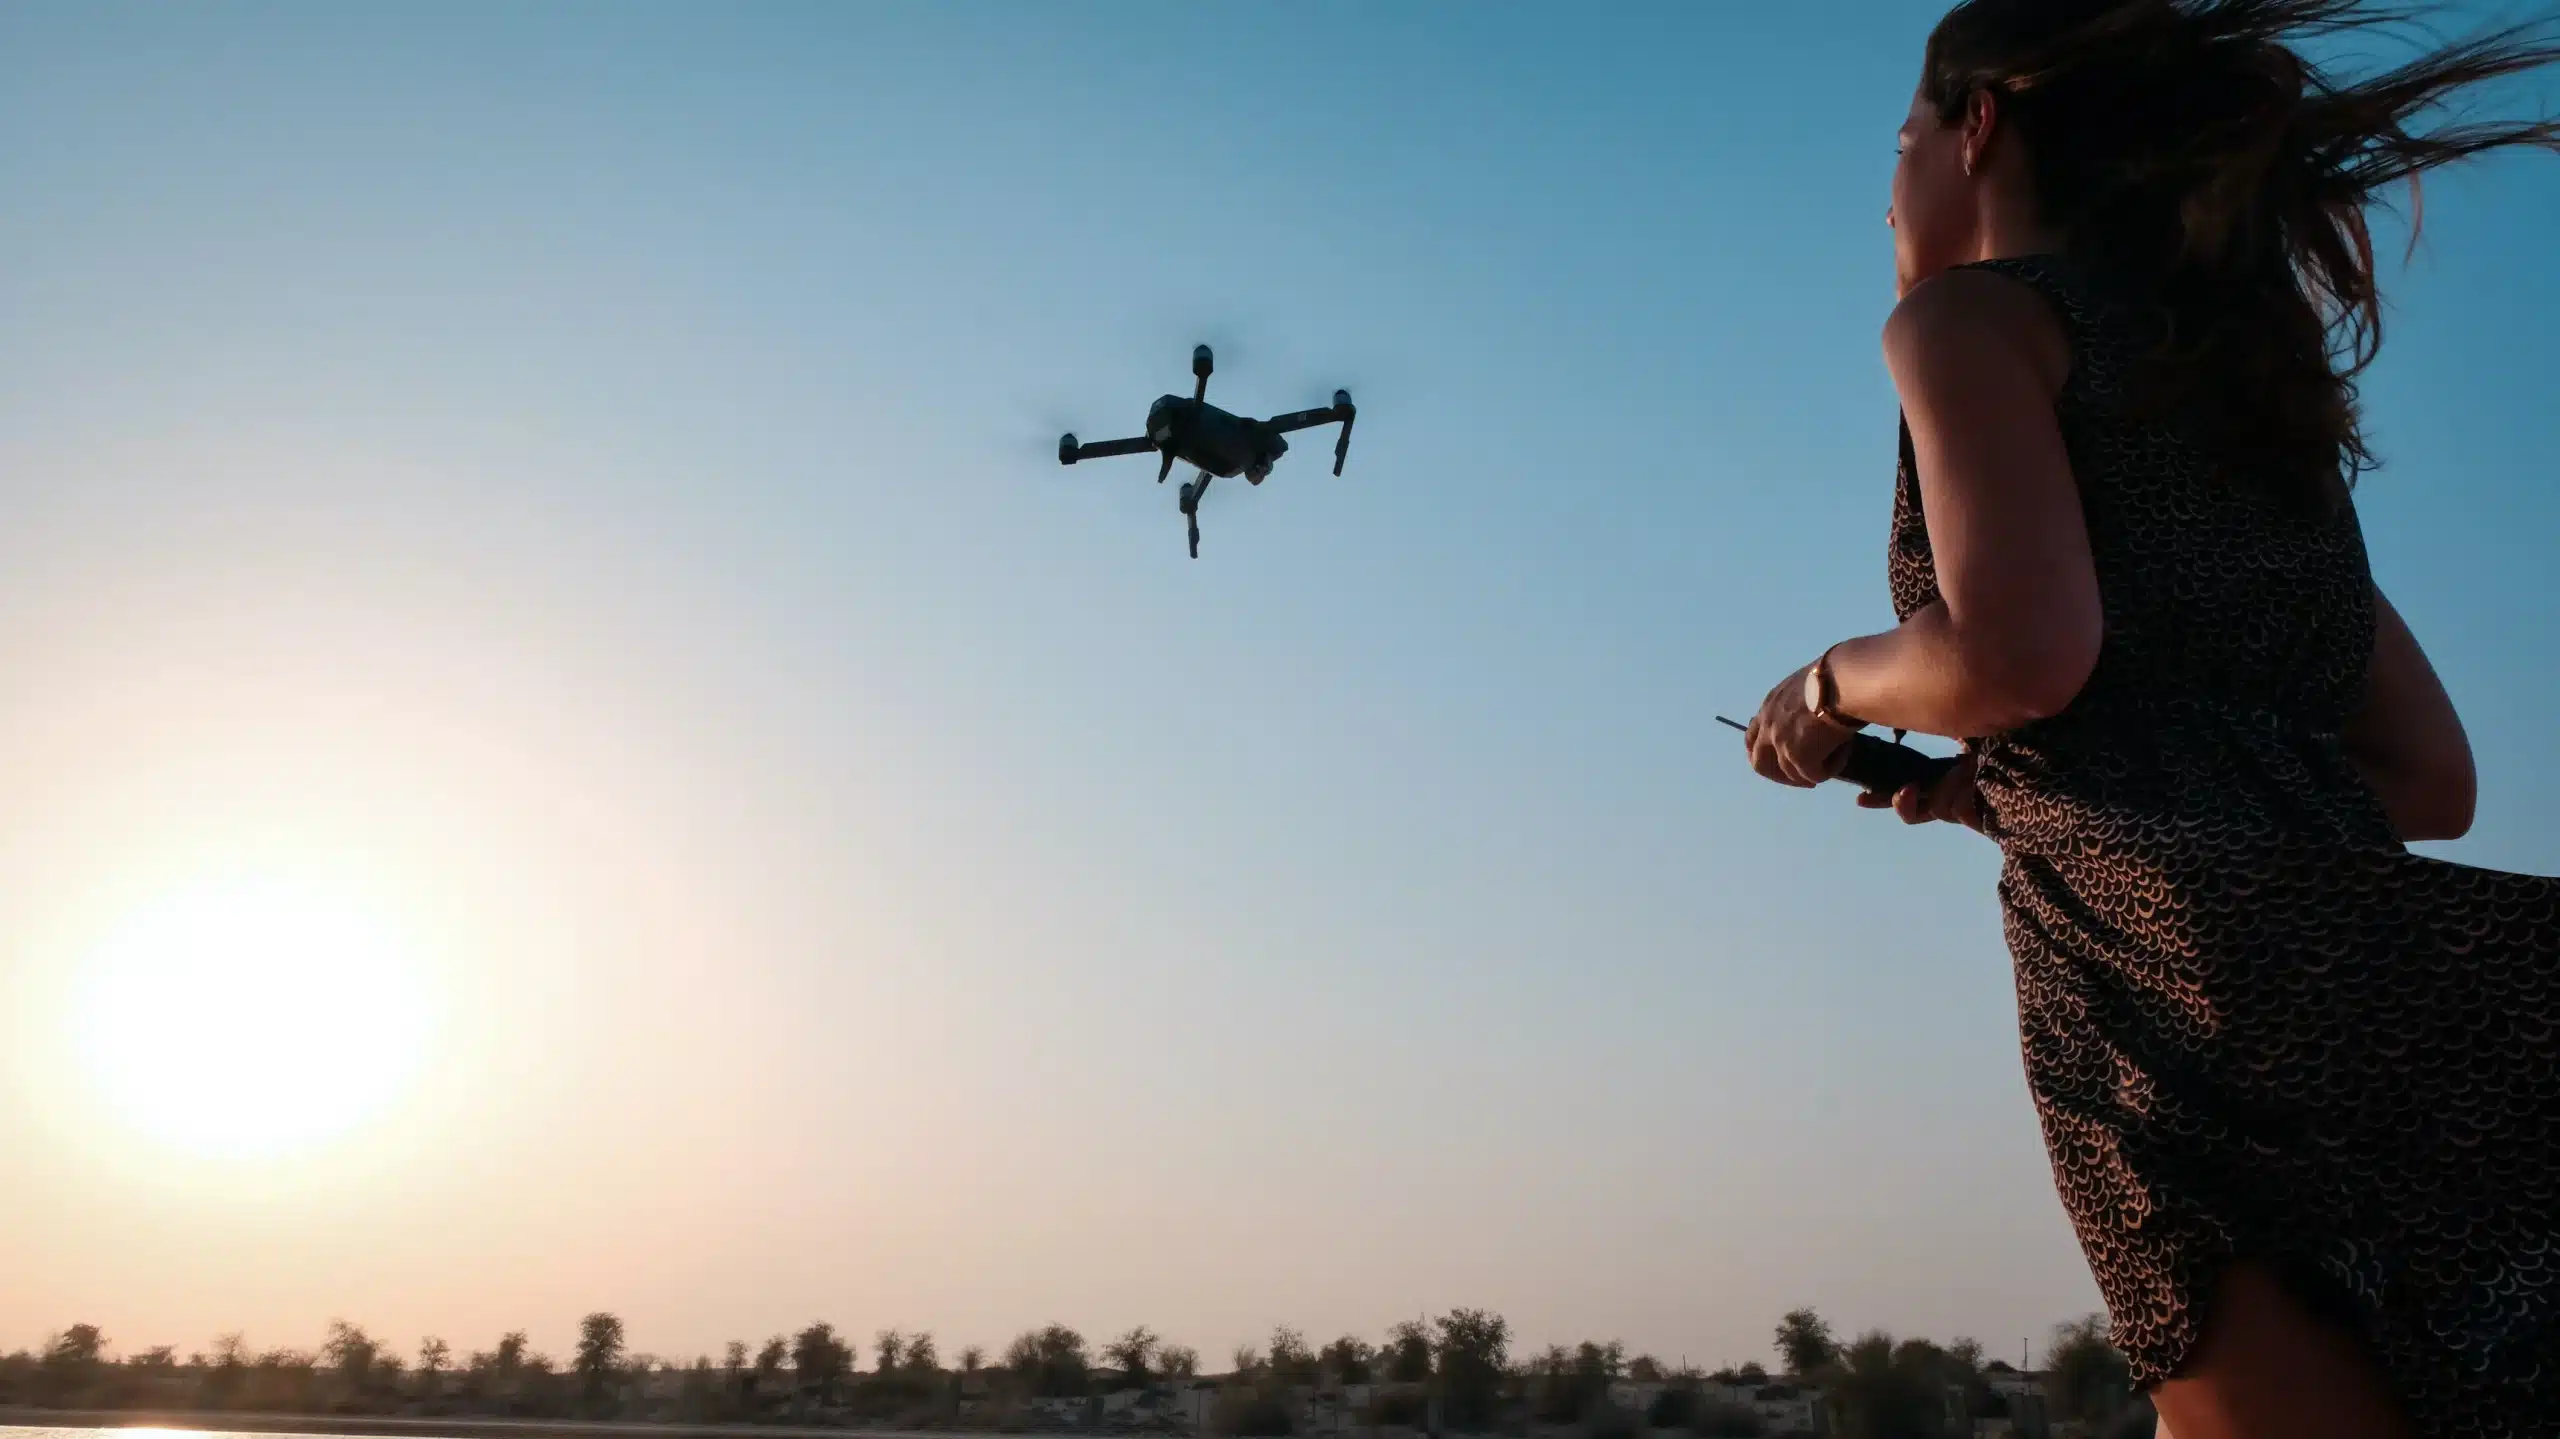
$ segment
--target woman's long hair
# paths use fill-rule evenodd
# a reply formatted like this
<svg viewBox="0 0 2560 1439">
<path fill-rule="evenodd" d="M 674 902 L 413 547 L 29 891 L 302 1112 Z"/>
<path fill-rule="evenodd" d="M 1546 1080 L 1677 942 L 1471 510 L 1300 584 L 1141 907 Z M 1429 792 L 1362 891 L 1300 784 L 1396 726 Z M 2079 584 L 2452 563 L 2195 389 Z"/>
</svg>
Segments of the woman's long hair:
<svg viewBox="0 0 2560 1439">
<path fill-rule="evenodd" d="M 2560 42 L 2527 25 L 2489 33 L 2349 84 L 2305 60 L 2292 42 L 2411 22 L 2414 13 L 2343 0 L 1964 0 L 1942 19 L 1927 44 L 1923 91 L 1943 122 L 1959 122 L 1973 93 L 1986 90 L 2025 144 L 2043 220 L 2061 230 L 2067 249 L 2149 310 L 2156 321 L 2134 392 L 2147 411 L 2177 418 L 2234 471 L 2315 508 L 2336 502 L 2374 460 L 2360 430 L 2356 379 L 2380 348 L 2381 315 L 2366 208 L 2380 188 L 2409 181 L 2415 247 L 2418 176 L 2436 166 L 2511 144 L 2560 149 L 2560 121 L 2449 124 L 2422 134 L 2409 127 L 2469 85 L 2560 60 Z"/>
</svg>

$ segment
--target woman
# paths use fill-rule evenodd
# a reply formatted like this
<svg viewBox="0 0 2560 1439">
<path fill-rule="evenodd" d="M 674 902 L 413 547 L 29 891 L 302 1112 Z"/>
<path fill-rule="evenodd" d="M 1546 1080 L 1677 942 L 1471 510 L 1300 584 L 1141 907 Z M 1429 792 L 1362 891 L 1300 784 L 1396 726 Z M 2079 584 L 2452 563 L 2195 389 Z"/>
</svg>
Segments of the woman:
<svg viewBox="0 0 2560 1439">
<path fill-rule="evenodd" d="M 2416 640 L 2371 582 L 2348 487 L 2366 464 L 2352 381 L 2379 341 L 2372 254 L 2361 213 L 2373 189 L 2506 143 L 2560 148 L 2560 125 L 2472 126 L 2413 137 L 2403 123 L 2469 83 L 2560 59 L 2560 47 L 2507 31 L 2351 86 L 2319 76 L 2285 41 L 2363 23 L 2353 0 L 1967 0 L 1936 27 L 1902 140 L 1891 211 L 1901 295 L 1884 340 L 1906 420 L 1888 571 L 1899 627 L 1837 644 L 1773 689 L 1745 738 L 1758 772 L 1800 786 L 1835 774 L 1848 737 L 1867 723 L 1966 738 L 1966 759 L 1943 782 L 1868 802 L 1976 827 L 2002 845 L 2004 929 L 2015 963 L 2026 1070 L 2063 1200 L 2112 1314 L 2115 1337 L 2175 1438 L 2560 1435 L 2560 881 L 2466 868 L 2407 854 L 2405 841 L 2463 834 L 2475 793 L 2468 741 Z"/>
</svg>

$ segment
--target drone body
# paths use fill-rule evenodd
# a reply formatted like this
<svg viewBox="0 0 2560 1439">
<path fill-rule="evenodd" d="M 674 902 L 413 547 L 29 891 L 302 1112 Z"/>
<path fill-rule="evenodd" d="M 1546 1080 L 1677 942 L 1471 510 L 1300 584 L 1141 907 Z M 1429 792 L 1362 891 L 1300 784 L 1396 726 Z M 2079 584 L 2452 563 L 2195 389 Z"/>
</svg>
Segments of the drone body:
<svg viewBox="0 0 2560 1439">
<path fill-rule="evenodd" d="M 1179 509 L 1187 519 L 1191 556 L 1198 558 L 1198 505 L 1212 478 L 1241 476 L 1258 486 L 1288 448 L 1284 433 L 1339 422 L 1342 427 L 1335 450 L 1334 474 L 1341 473 L 1356 412 L 1347 390 L 1335 390 L 1332 406 L 1286 414 L 1262 420 L 1236 415 L 1205 403 L 1205 389 L 1214 364 L 1211 349 L 1203 344 L 1194 350 L 1195 394 L 1188 399 L 1172 394 L 1162 396 L 1149 408 L 1144 436 L 1082 445 L 1071 432 L 1061 437 L 1058 457 L 1065 466 L 1087 459 L 1156 451 L 1162 455 L 1157 482 L 1162 483 L 1177 459 L 1195 466 L 1199 476 L 1180 488 Z"/>
</svg>

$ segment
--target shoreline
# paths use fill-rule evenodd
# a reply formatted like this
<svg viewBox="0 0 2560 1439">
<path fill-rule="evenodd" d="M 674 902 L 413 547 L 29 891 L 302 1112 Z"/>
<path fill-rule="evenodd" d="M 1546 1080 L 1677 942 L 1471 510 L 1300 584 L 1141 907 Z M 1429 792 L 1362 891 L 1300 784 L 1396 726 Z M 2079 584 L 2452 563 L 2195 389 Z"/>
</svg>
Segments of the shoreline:
<svg viewBox="0 0 2560 1439">
<path fill-rule="evenodd" d="M 677 1422 L 594 1421 L 453 1417 L 260 1413 L 171 1409 L 57 1410 L 0 1406 L 0 1427 L 100 1430 L 158 1428 L 224 1433 L 331 1436 L 437 1436 L 441 1439 L 626 1439 L 626 1435 L 662 1439 L 844 1439 L 851 1434 L 873 1439 L 952 1439 L 953 1432 L 753 1425 L 706 1425 Z M 1065 1436 L 1026 1433 L 1006 1439 L 1069 1439 Z"/>
</svg>

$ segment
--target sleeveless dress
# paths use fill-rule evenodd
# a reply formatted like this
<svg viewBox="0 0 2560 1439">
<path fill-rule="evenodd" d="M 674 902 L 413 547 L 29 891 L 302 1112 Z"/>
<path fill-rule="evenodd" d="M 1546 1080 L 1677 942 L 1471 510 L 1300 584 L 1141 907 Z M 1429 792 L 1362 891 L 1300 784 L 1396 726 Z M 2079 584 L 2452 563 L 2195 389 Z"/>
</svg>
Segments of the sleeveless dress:
<svg viewBox="0 0 2560 1439">
<path fill-rule="evenodd" d="M 2110 1311 L 2113 1337 L 2145 1389 L 2174 1374 L 2190 1353 L 2220 1274 L 2236 1256 L 2269 1262 L 2298 1294 L 2361 1335 L 2424 1436 L 2560 1436 L 2560 880 L 2464 867 L 2410 854 L 2340 745 L 2373 653 L 2375 617 L 2368 563 L 2353 511 L 2306 518 L 2229 479 L 2169 430 L 2127 415 L 2121 386 L 2135 352 L 2124 312 L 2064 259 L 2042 257 L 1982 263 L 2042 293 L 2066 326 L 2073 365 L 2056 405 L 2085 512 L 2106 623 L 2102 653 L 2083 692 L 2058 716 L 1977 740 L 1979 810 L 2005 857 L 1998 887 L 2015 974 L 2024 1066 L 2063 1203 Z M 1900 617 L 1938 598 L 1907 425 L 1889 554 L 1889 585 Z"/>
</svg>

